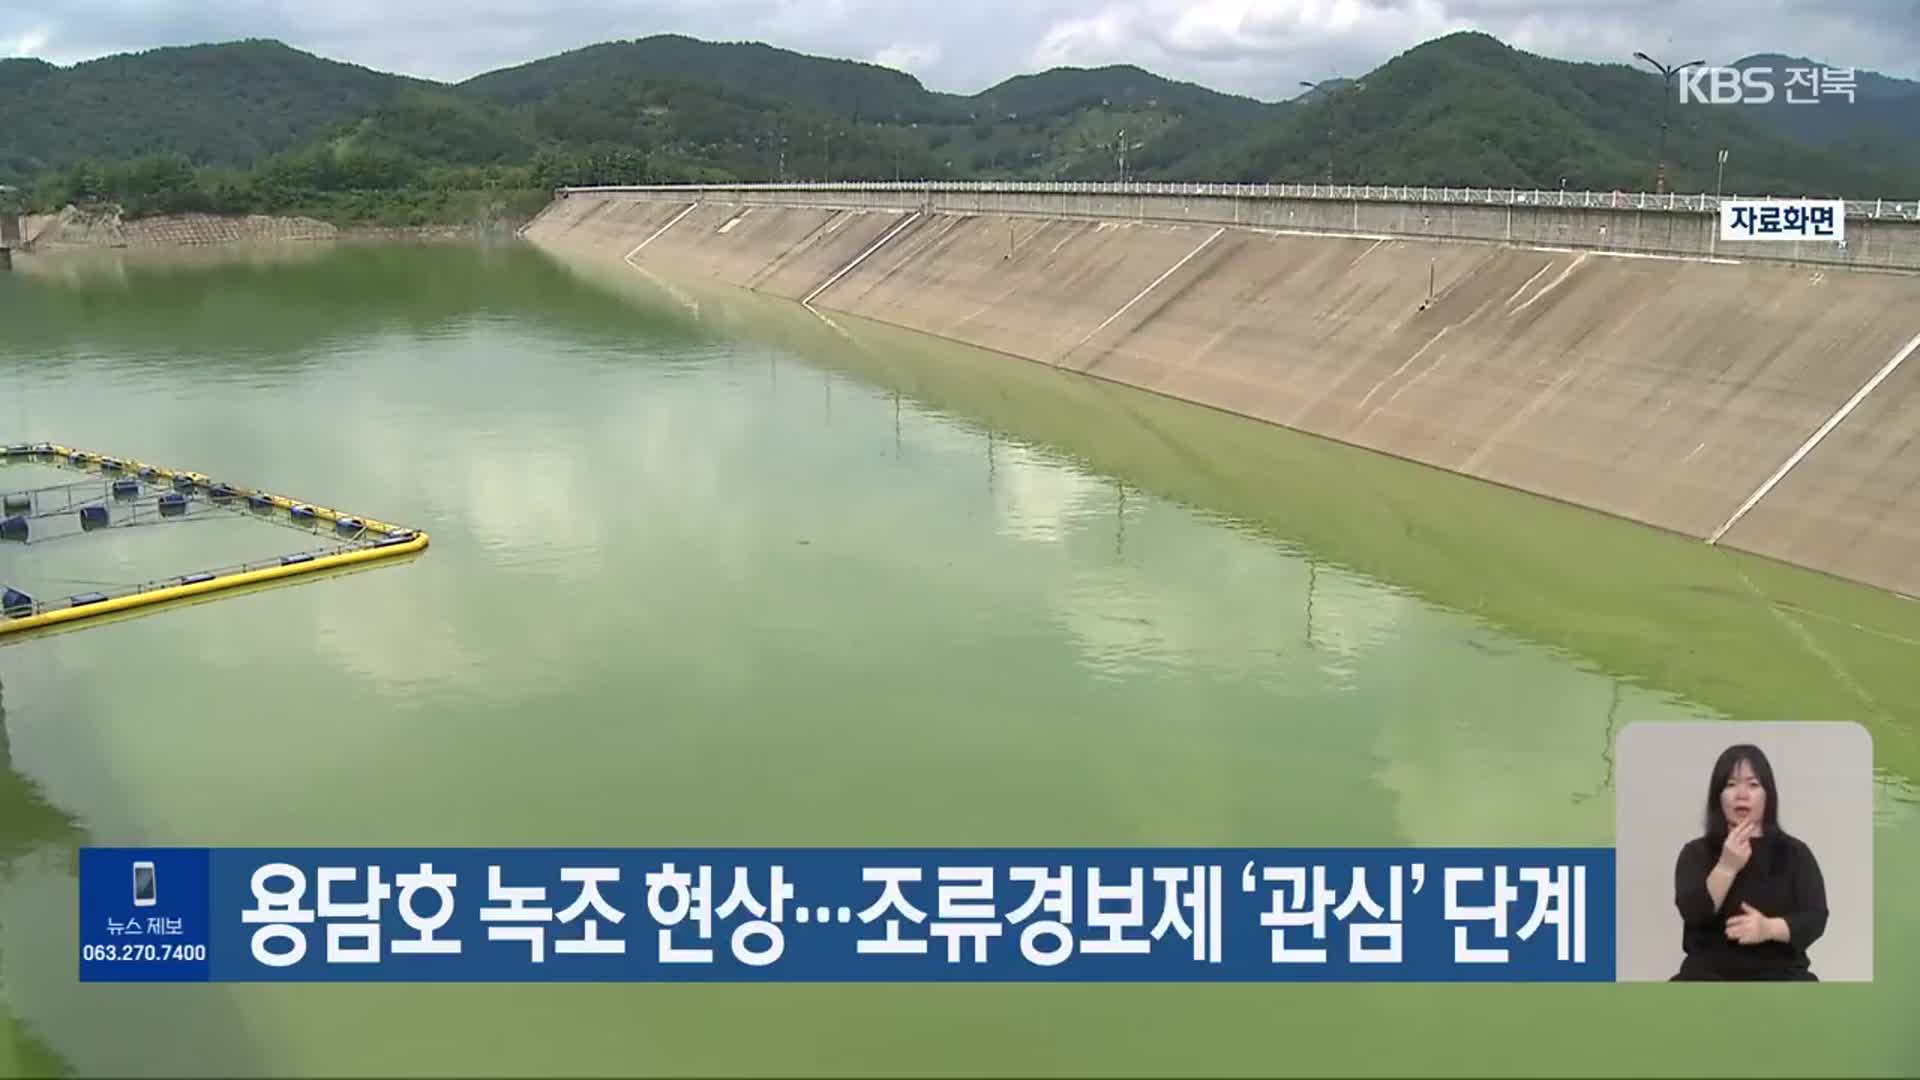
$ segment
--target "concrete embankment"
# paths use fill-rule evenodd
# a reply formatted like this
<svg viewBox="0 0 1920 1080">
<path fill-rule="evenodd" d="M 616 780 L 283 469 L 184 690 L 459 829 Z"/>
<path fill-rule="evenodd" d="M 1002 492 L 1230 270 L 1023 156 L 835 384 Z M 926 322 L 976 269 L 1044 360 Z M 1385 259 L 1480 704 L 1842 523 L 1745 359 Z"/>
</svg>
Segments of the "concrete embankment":
<svg viewBox="0 0 1920 1080">
<path fill-rule="evenodd" d="M 489 218 L 468 223 L 414 226 L 339 225 L 305 216 L 180 214 L 125 219 L 114 207 L 86 209 L 69 206 L 57 214 L 29 215 L 23 220 L 22 239 L 24 248 L 38 252 L 101 248 L 127 249 L 172 248 L 326 240 L 413 240 L 458 239 L 509 235 L 518 221 L 512 218 Z"/>
<path fill-rule="evenodd" d="M 340 231 L 332 224 L 312 218 L 263 215 L 230 216 L 194 213 L 126 219 L 114 208 L 85 209 L 69 206 L 55 214 L 28 216 L 23 236 L 27 247 L 40 251 L 67 248 L 127 248 L 193 246 L 247 242 L 325 239 L 334 238 Z"/>
<path fill-rule="evenodd" d="M 645 274 L 710 279 L 943 336 L 1295 428 L 1902 592 L 1920 595 L 1920 360 L 1902 361 L 1920 349 L 1920 277 L 1804 265 L 1634 257 L 1618 252 L 1154 221 L 761 204 L 651 193 L 574 194 L 553 204 L 526 229 L 532 242 L 559 252 L 622 260 Z"/>
<path fill-rule="evenodd" d="M 835 209 L 890 209 L 964 215 L 998 215 L 1220 225 L 1244 228 L 1572 247 L 1585 250 L 1782 262 L 1863 269 L 1920 271 L 1920 200 L 1855 200 L 1845 204 L 1845 244 L 1821 239 L 1721 240 L 1714 196 L 1297 185 L 968 183 L 937 182 L 800 185 L 717 185 L 694 188 L 669 186 L 572 189 L 575 194 L 636 193 L 655 198 L 695 198 L 707 202 Z"/>
</svg>

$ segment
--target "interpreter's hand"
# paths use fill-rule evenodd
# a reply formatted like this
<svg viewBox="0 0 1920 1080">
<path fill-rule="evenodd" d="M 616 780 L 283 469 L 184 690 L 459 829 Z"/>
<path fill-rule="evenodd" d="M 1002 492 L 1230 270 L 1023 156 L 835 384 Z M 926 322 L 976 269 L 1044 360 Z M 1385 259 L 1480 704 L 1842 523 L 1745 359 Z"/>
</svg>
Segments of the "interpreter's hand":
<svg viewBox="0 0 1920 1080">
<path fill-rule="evenodd" d="M 1739 825 L 1730 832 L 1723 845 L 1718 863 L 1726 869 L 1736 874 L 1746 866 L 1751 853 L 1751 839 L 1757 827 L 1750 821 Z"/>
<path fill-rule="evenodd" d="M 1770 919 L 1749 905 L 1743 902 L 1739 913 L 1728 918 L 1725 930 L 1728 939 L 1738 944 L 1747 945 L 1759 944 L 1770 940 Z"/>
</svg>

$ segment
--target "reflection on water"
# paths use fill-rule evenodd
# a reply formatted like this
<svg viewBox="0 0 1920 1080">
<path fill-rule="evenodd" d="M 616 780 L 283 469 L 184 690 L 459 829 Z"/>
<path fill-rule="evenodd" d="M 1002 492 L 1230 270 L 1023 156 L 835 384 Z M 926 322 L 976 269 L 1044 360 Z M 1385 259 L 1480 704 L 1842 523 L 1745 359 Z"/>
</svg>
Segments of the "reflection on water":
<svg viewBox="0 0 1920 1080">
<path fill-rule="evenodd" d="M 59 871 L 70 875 L 75 872 L 81 831 L 74 821 L 49 803 L 35 783 L 15 768 L 6 718 L 4 682 L 0 680 L 0 889 L 16 879 L 30 860 L 57 859 Z M 5 979 L 6 970 L 4 942 L 0 942 L 0 1035 L 0 1073 L 22 1076 L 67 1075 L 72 1071 L 67 1062 L 9 1007 L 14 993 Z"/>
<path fill-rule="evenodd" d="M 1893 759 L 1920 769 L 1920 686 L 1905 671 L 1920 644 L 1911 602 L 1719 548 L 1687 543 L 1633 525 L 1244 420 L 997 355 L 979 353 L 843 315 L 780 318 L 778 302 L 729 290 L 701 297 L 701 311 L 710 325 L 779 342 L 818 363 L 851 372 L 965 426 L 987 425 L 987 439 L 1039 442 L 1079 474 L 1177 503 L 1207 521 L 1279 544 L 1308 561 L 1309 593 L 1318 566 L 1343 566 L 1369 581 L 1496 625 L 1500 634 L 1536 641 L 1624 679 L 1687 697 L 1735 717 L 1826 715 L 1838 709 L 1880 722 Z M 597 285 L 647 298 L 631 276 L 588 265 L 575 270 Z"/>
<path fill-rule="evenodd" d="M 17 865 L 34 856 L 50 853 L 69 857 L 77 848 L 82 832 L 73 818 L 52 805 L 32 780 L 15 769 L 11 739 L 7 730 L 3 680 L 0 682 L 0 874 L 10 874 Z M 67 858 L 62 863 L 67 870 L 77 865 L 77 859 Z"/>
<path fill-rule="evenodd" d="M 0 648 L 17 738 L 32 739 L 31 774 L 103 844 L 1605 844 L 1612 826 L 1610 735 L 1640 719 L 1811 714 L 1869 722 L 1882 772 L 1879 982 L 1864 993 L 1777 1012 L 1782 1048 L 1703 1045 L 1697 1031 L 1751 1017 L 1755 1002 L 1704 998 L 1689 1012 L 1642 988 L 1126 987 L 209 987 L 167 995 L 75 985 L 69 867 L 0 884 L 9 1006 L 80 1072 L 532 1072 L 1273 1071 L 1277 1028 L 1298 1071 L 1564 1071 L 1564 1047 L 1596 1023 L 1626 1036 L 1595 1052 L 1594 1067 L 1617 1072 L 1835 1067 L 1882 1074 L 1917 1060 L 1908 1018 L 1920 976 L 1890 959 L 1920 943 L 1915 872 L 1884 854 L 1920 839 L 1907 778 L 1916 775 L 1915 616 L 1873 594 L 1120 389 L 796 308 L 560 266 L 524 249 L 345 248 L 276 266 L 133 264 L 105 283 L 27 276 L 0 284 L 0 386 L 28 403 L 21 432 L 221 473 L 429 530 L 433 549 L 406 564 Z"/>
</svg>

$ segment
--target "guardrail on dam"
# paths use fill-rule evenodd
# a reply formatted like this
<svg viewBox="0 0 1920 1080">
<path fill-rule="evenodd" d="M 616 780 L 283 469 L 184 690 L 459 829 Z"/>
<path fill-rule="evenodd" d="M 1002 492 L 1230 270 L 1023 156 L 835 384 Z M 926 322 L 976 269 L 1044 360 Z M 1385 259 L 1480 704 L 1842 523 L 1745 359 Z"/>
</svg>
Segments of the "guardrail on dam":
<svg viewBox="0 0 1920 1080">
<path fill-rule="evenodd" d="M 1848 249 L 1804 243 L 1800 263 L 1736 252 L 1713 245 L 1716 216 L 1699 198 L 1606 196 L 1482 191 L 1329 197 L 1287 188 L 1270 197 L 1205 186 L 1174 191 L 1069 185 L 869 185 L 626 188 L 564 191 L 523 230 L 529 241 L 556 254 L 600 259 L 661 281 L 707 281 L 797 301 L 816 312 L 842 312 L 1205 405 L 1920 597 L 1920 361 L 1920 273 L 1853 270 L 1839 260 L 1920 261 L 1920 223 L 1913 203 L 1875 204 L 1847 223 Z"/>
<path fill-rule="evenodd" d="M 601 193 L 792 205 L 909 209 L 945 213 L 984 213 L 1191 222 L 1244 227 L 1561 246 L 1584 249 L 1920 271 L 1920 200 L 1846 200 L 1847 244 L 1818 241 L 1720 241 L 1718 225 L 1719 204 L 1756 196 L 1305 184 L 1097 183 L 935 181 L 710 185 L 633 185 L 561 188 L 556 194 Z"/>
</svg>

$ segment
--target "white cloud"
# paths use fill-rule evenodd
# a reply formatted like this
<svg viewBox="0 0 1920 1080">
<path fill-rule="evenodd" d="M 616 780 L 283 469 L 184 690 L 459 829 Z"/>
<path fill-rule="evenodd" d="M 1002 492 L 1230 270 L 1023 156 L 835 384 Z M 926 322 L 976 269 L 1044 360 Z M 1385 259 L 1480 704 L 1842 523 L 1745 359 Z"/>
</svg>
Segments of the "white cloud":
<svg viewBox="0 0 1920 1080">
<path fill-rule="evenodd" d="M 909 71 L 934 89 L 971 93 L 1013 75 L 1057 65 L 1137 64 L 1168 76 L 1270 99 L 1294 97 L 1298 82 L 1362 74 L 1425 40 L 1457 29 L 1484 30 L 1522 48 L 1569 59 L 1628 62 L 1636 49 L 1727 61 L 1760 51 L 1784 51 L 1907 77 L 1920 76 L 1911 43 L 1920 38 L 1920 7 L 1911 0 L 1709 0 L 1677 5 L 1644 0 L 983 0 L 970 4 L 906 4 L 875 0 L 461 0 L 420 0 L 404 5 L 358 0 L 313 5 L 284 0 L 11 0 L 0 8 L 0 47 L 64 63 L 130 49 L 260 35 L 369 67 L 453 80 L 597 42 L 673 31 L 711 40 L 753 40 L 821 55 L 864 57 Z"/>
<path fill-rule="evenodd" d="M 880 50 L 871 57 L 871 62 L 910 73 L 916 73 L 937 67 L 941 59 L 942 51 L 937 43 L 904 43 L 889 46 Z"/>
<path fill-rule="evenodd" d="M 1453 25 L 1438 0 L 1417 0 L 1405 6 L 1382 6 L 1359 0 L 1204 0 L 1178 8 L 1165 39 L 1169 44 L 1190 51 L 1268 51 L 1286 49 L 1302 35 L 1360 38 L 1370 42 L 1388 42 L 1445 32 Z"/>
<path fill-rule="evenodd" d="M 1117 62 L 1140 34 L 1140 29 L 1135 23 L 1136 12 L 1123 9 L 1115 9 L 1088 16 L 1066 20 L 1051 27 L 1031 55 L 1032 66 L 1039 68 L 1058 66 L 1089 66 Z"/>
<path fill-rule="evenodd" d="M 48 43 L 49 35 L 45 29 L 30 29 L 8 38 L 0 38 L 0 55 L 11 57 L 33 57 L 42 55 Z"/>
</svg>

